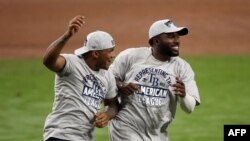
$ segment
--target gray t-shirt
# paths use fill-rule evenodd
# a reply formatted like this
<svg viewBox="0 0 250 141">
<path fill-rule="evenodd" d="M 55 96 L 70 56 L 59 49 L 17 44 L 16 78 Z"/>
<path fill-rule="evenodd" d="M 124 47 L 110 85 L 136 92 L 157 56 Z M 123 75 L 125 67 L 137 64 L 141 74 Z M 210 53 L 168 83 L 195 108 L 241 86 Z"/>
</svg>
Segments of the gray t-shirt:
<svg viewBox="0 0 250 141">
<path fill-rule="evenodd" d="M 170 61 L 163 62 L 156 59 L 152 56 L 151 48 L 145 47 L 139 48 L 130 48 L 120 53 L 115 59 L 109 70 L 118 78 L 126 83 L 134 83 L 139 85 L 140 90 L 129 96 L 121 96 L 121 109 L 117 115 L 109 124 L 110 135 L 112 141 L 127 141 L 131 140 L 136 141 L 167 141 L 168 139 L 166 129 L 174 117 L 176 110 L 177 98 L 171 89 L 173 89 L 172 85 L 175 84 L 175 78 L 178 77 L 184 82 L 187 94 L 195 98 L 198 103 L 200 103 L 200 98 L 194 77 L 194 73 L 189 64 L 179 57 L 172 57 Z"/>
<path fill-rule="evenodd" d="M 75 55 L 71 54 L 61 54 L 66 58 L 66 63 L 64 68 L 61 72 L 56 74 L 55 81 L 55 95 L 52 112 L 48 116 L 45 123 L 44 132 L 44 140 L 53 137 L 59 138 L 67 140 L 78 141 L 82 140 L 87 141 L 93 141 L 93 132 L 94 128 L 93 124 L 94 120 L 94 115 L 100 111 L 101 106 L 101 102 L 105 99 L 110 99 L 115 97 L 117 93 L 117 90 L 114 77 L 111 73 L 106 70 L 92 71 L 88 66 L 83 59 Z"/>
</svg>

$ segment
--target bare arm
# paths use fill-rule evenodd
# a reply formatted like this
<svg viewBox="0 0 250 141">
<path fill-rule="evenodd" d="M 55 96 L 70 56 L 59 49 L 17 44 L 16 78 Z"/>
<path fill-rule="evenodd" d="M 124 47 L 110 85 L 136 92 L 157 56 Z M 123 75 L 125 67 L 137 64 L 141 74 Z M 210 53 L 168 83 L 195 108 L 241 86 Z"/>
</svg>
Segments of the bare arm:
<svg viewBox="0 0 250 141">
<path fill-rule="evenodd" d="M 116 115 L 118 111 L 118 107 L 119 103 L 118 102 L 117 97 L 116 97 L 112 99 L 105 99 L 104 102 L 105 108 L 105 112 L 108 116 L 110 120 L 112 118 L 115 117 L 115 115 Z"/>
<path fill-rule="evenodd" d="M 60 54 L 63 48 L 67 42 L 80 28 L 84 23 L 83 19 L 85 18 L 82 16 L 76 16 L 69 22 L 69 26 L 67 31 L 60 37 L 51 44 L 49 46 L 47 49 L 43 58 L 43 63 L 46 67 L 55 72 L 57 72 L 61 70 L 64 66 L 66 62 L 64 58 L 65 57 L 60 56 Z"/>
<path fill-rule="evenodd" d="M 99 113 L 98 112 L 95 116 L 95 126 L 99 128 L 105 127 L 108 123 L 108 121 L 114 117 L 115 117 L 115 116 L 118 112 L 118 101 L 116 96 L 115 98 L 111 99 L 105 99 L 104 102 L 105 108 L 105 112 Z"/>
</svg>

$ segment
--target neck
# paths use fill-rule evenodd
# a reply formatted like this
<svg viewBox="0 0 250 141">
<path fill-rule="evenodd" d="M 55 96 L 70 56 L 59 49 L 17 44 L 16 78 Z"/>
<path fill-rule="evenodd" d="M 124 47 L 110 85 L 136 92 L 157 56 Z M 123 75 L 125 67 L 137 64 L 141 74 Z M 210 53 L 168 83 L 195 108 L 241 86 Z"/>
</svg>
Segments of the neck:
<svg viewBox="0 0 250 141">
<path fill-rule="evenodd" d="M 157 47 L 152 47 L 152 54 L 157 60 L 165 62 L 166 61 L 170 61 L 170 56 L 159 53 L 161 52 L 157 49 L 155 48 Z"/>
<path fill-rule="evenodd" d="M 96 60 L 93 59 L 93 58 L 86 56 L 83 57 L 83 58 L 86 63 L 90 69 L 92 69 L 94 71 L 100 71 L 98 70 L 101 68 L 97 67 L 97 63 Z"/>
</svg>

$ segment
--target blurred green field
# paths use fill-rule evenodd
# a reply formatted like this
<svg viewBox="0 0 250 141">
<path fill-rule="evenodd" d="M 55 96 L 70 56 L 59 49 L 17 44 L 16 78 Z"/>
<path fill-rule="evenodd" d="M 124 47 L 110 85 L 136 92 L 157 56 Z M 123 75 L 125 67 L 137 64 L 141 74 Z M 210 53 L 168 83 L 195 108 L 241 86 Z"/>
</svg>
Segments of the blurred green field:
<svg viewBox="0 0 250 141">
<path fill-rule="evenodd" d="M 176 117 L 174 121 L 169 128 L 169 134 L 172 141 L 195 141 L 199 140 L 206 141 L 223 141 L 223 124 L 250 124 L 250 101 L 250 92 L 249 88 L 250 80 L 250 56 L 244 56 L 202 56 L 184 57 L 192 66 L 196 74 L 197 83 L 199 87 L 202 103 L 192 114 L 187 114 L 178 109 Z M 42 132 L 44 121 L 47 115 L 51 111 L 54 96 L 53 94 L 54 74 L 46 69 L 42 64 L 41 59 L 27 60 L 23 59 L 15 60 L 7 59 L 9 60 L 2 59 L 0 62 L 1 65 L 0 70 L 0 125 L 0 141 L 12 141 L 16 140 L 21 141 L 42 141 Z M 107 128 L 102 129 L 97 129 L 95 132 L 95 137 L 96 141 L 108 141 L 108 135 Z"/>
</svg>

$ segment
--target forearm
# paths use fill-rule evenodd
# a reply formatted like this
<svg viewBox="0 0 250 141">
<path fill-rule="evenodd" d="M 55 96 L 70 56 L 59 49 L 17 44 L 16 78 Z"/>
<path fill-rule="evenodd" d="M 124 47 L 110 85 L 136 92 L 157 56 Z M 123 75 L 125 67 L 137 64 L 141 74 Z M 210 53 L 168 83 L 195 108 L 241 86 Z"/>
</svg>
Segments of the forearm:
<svg viewBox="0 0 250 141">
<path fill-rule="evenodd" d="M 47 49 L 45 54 L 43 58 L 43 64 L 47 66 L 49 68 L 53 68 L 53 67 L 57 60 L 63 48 L 67 42 L 70 38 L 71 36 L 68 31 L 66 32 L 60 37 L 52 43 L 51 43 Z"/>
<path fill-rule="evenodd" d="M 118 102 L 117 104 L 118 100 L 117 102 L 110 104 L 109 105 L 105 104 L 105 112 L 108 116 L 110 120 L 111 119 L 114 117 L 115 117 L 115 116 L 118 112 Z"/>
<path fill-rule="evenodd" d="M 196 100 L 191 96 L 187 94 L 186 95 L 185 97 L 178 97 L 179 101 L 180 101 L 180 105 L 183 110 L 188 113 L 191 113 L 194 109 L 196 104 Z"/>
</svg>

